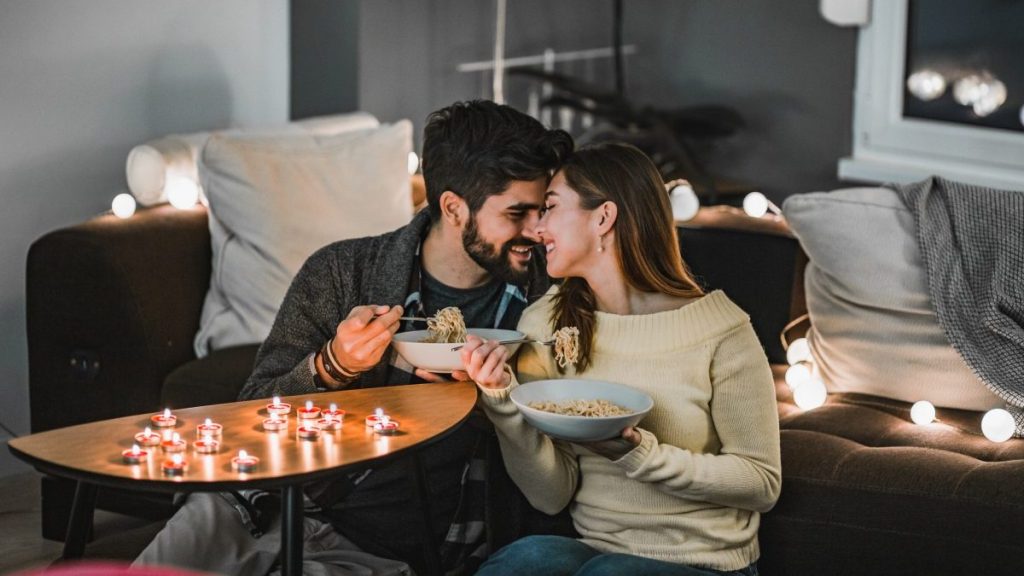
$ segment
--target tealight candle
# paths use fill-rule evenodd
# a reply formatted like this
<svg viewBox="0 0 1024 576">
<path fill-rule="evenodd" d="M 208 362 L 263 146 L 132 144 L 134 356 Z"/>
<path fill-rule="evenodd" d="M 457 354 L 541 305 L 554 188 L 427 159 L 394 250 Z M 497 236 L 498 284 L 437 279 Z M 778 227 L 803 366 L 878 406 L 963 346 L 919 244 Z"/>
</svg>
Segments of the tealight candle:
<svg viewBox="0 0 1024 576">
<path fill-rule="evenodd" d="M 232 458 L 232 468 L 238 472 L 252 472 L 257 466 L 259 462 L 259 458 L 248 454 L 245 450 L 240 450 L 237 457 Z"/>
<path fill-rule="evenodd" d="M 134 438 L 139 445 L 146 447 L 158 446 L 163 439 L 162 435 L 153 431 L 148 427 L 146 427 L 143 432 L 135 434 Z"/>
<path fill-rule="evenodd" d="M 285 415 L 289 414 L 291 410 L 291 404 L 281 402 L 280 397 L 278 396 L 274 396 L 271 403 L 266 405 L 267 412 L 272 415 Z"/>
<path fill-rule="evenodd" d="M 206 454 L 216 453 L 219 449 L 221 443 L 209 435 L 204 435 L 201 439 L 194 442 L 193 447 L 197 453 Z"/>
<path fill-rule="evenodd" d="M 219 439 L 222 435 L 223 428 L 220 424 L 212 422 L 211 418 L 206 418 L 204 423 L 198 425 L 196 429 L 197 437 L 201 438 L 205 436 L 211 436 Z"/>
<path fill-rule="evenodd" d="M 175 454 L 169 459 L 165 460 L 162 464 L 162 470 L 165 475 L 172 476 L 182 476 L 187 469 L 188 465 L 181 454 Z"/>
<path fill-rule="evenodd" d="M 346 411 L 342 409 L 338 409 L 336 403 L 331 403 L 327 410 L 322 411 L 322 416 L 325 418 L 329 416 L 336 420 L 343 420 L 346 413 Z"/>
<path fill-rule="evenodd" d="M 170 439 L 164 440 L 161 444 L 164 452 L 171 453 L 183 452 L 187 447 L 187 443 L 185 440 L 181 439 L 179 433 L 174 433 Z"/>
<path fill-rule="evenodd" d="M 374 427 L 380 420 L 386 416 L 382 408 L 377 408 L 374 414 L 366 417 L 365 422 L 367 427 Z"/>
<path fill-rule="evenodd" d="M 306 401 L 305 406 L 297 410 L 298 417 L 301 419 L 320 419 L 321 409 L 314 405 L 313 401 Z"/>
<path fill-rule="evenodd" d="M 263 420 L 263 428 L 267 431 L 279 431 L 287 429 L 288 423 L 286 419 L 282 418 L 276 413 L 271 413 L 270 417 Z"/>
<path fill-rule="evenodd" d="M 169 408 L 166 408 L 162 414 L 157 414 L 150 417 L 151 421 L 156 427 L 167 428 L 176 426 L 177 417 L 172 414 Z"/>
<path fill-rule="evenodd" d="M 131 449 L 129 449 L 122 451 L 122 456 L 125 463 L 132 464 L 139 464 L 145 462 L 148 458 L 148 451 L 142 450 L 138 444 L 134 444 Z"/>
<path fill-rule="evenodd" d="M 381 435 L 393 435 L 398 432 L 400 425 L 399 421 L 392 420 L 385 414 L 373 427 L 374 432 Z"/>
<path fill-rule="evenodd" d="M 319 438 L 321 432 L 320 428 L 313 424 L 304 424 L 297 427 L 296 431 L 298 438 L 306 440 L 314 440 Z"/>
<path fill-rule="evenodd" d="M 316 426 L 322 430 L 328 430 L 332 431 L 341 429 L 343 424 L 343 420 L 333 417 L 330 413 L 325 411 L 324 413 L 325 417 L 318 420 Z"/>
</svg>

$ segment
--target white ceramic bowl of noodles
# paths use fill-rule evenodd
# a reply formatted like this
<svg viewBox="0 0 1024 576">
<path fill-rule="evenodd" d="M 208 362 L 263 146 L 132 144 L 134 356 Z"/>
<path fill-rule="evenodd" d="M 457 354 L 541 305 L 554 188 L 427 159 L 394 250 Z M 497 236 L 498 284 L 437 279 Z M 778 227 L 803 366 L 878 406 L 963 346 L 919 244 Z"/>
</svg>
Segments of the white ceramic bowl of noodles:
<svg viewBox="0 0 1024 576">
<path fill-rule="evenodd" d="M 464 368 L 461 359 L 460 352 L 451 350 L 459 343 L 446 343 L 424 342 L 430 334 L 428 330 L 416 330 L 418 331 L 401 332 L 394 335 L 392 344 L 400 355 L 414 367 L 437 373 L 447 373 Z M 466 332 L 488 340 L 510 340 L 524 338 L 524 333 L 515 330 L 472 328 L 468 328 Z M 515 353 L 520 345 L 519 343 L 505 345 L 510 355 Z"/>
<path fill-rule="evenodd" d="M 528 423 L 553 438 L 577 442 L 586 442 L 610 439 L 618 436 L 624 428 L 638 424 L 653 407 L 653 399 L 646 392 L 624 385 L 605 381 L 575 379 L 535 380 L 512 389 L 510 396 Z M 534 402 L 546 402 L 563 403 L 573 400 L 598 400 L 602 399 L 632 411 L 630 414 L 614 416 L 580 416 L 560 414 L 539 410 L 528 405 Z"/>
</svg>

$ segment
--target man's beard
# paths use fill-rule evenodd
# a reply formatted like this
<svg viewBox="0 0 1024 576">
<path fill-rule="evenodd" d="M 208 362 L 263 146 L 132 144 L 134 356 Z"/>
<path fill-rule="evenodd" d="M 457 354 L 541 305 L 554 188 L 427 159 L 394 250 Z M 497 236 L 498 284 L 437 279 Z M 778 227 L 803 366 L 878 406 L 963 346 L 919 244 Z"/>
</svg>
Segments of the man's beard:
<svg viewBox="0 0 1024 576">
<path fill-rule="evenodd" d="M 472 216 L 462 234 L 462 240 L 464 248 L 471 258 L 482 268 L 499 280 L 517 285 L 525 285 L 531 277 L 529 268 L 532 264 L 532 258 L 524 270 L 518 270 L 511 265 L 510 254 L 512 246 L 524 246 L 533 247 L 537 243 L 521 237 L 506 242 L 498 253 L 493 244 L 487 242 L 480 238 L 476 223 L 476 217 Z"/>
</svg>

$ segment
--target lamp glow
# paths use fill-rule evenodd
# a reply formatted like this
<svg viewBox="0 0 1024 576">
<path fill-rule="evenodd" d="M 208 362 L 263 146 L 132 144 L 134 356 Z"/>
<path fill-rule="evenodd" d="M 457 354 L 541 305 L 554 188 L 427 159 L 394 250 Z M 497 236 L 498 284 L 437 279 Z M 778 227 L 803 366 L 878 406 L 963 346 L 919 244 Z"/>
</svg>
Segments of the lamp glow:
<svg viewBox="0 0 1024 576">
<path fill-rule="evenodd" d="M 748 194 L 744 197 L 743 204 L 743 210 L 747 215 L 755 218 L 759 218 L 770 212 L 776 215 L 781 215 L 781 211 L 778 206 L 771 202 L 763 193 L 755 191 Z"/>
<path fill-rule="evenodd" d="M 126 193 L 122 193 L 114 196 L 111 206 L 112 213 L 116 216 L 123 219 L 130 217 L 136 212 L 136 202 L 133 196 Z"/>
<path fill-rule="evenodd" d="M 800 362 L 790 366 L 787 370 L 785 376 L 785 380 L 790 389 L 794 391 L 803 385 L 806 384 L 812 380 L 812 373 L 806 362 Z"/>
<path fill-rule="evenodd" d="M 179 209 L 188 209 L 193 207 L 199 200 L 199 189 L 197 184 L 190 179 L 178 176 L 168 179 L 165 187 L 168 200 L 173 206 Z"/>
<path fill-rule="evenodd" d="M 810 362 L 812 359 L 811 353 L 808 342 L 806 338 L 797 338 L 790 343 L 786 352 L 787 361 L 791 366 L 801 362 Z"/>
<path fill-rule="evenodd" d="M 671 189 L 670 196 L 670 200 L 674 219 L 678 221 L 687 221 L 695 217 L 699 210 L 700 206 L 699 200 L 692 187 L 687 184 L 680 184 Z"/>
<path fill-rule="evenodd" d="M 1007 92 L 1005 84 L 987 72 L 982 74 L 972 74 L 959 79 L 954 85 L 954 99 L 962 105 L 972 107 L 977 116 L 988 116 L 1006 102 Z"/>
<path fill-rule="evenodd" d="M 827 398 L 827 391 L 824 382 L 819 379 L 814 378 L 792 392 L 794 401 L 798 407 L 804 410 L 812 410 L 824 404 Z"/>
<path fill-rule="evenodd" d="M 934 421 L 936 413 L 934 405 L 927 401 L 923 400 L 917 402 L 912 405 L 910 413 L 911 419 L 915 424 L 922 425 L 928 424 Z"/>
<path fill-rule="evenodd" d="M 983 418 L 981 425 L 982 431 L 986 438 L 994 442 L 1003 442 L 1009 439 L 1014 434 L 1015 423 L 1012 415 L 1007 411 L 1003 409 L 994 409 L 987 412 Z"/>
<path fill-rule="evenodd" d="M 410 176 L 414 174 L 418 171 L 420 162 L 418 157 L 416 153 L 410 150 L 408 157 L 408 161 L 407 165 Z"/>
<path fill-rule="evenodd" d="M 922 69 L 910 75 L 907 80 L 907 88 L 914 96 L 923 101 L 930 101 L 939 97 L 945 92 L 947 84 L 945 78 L 939 73 L 930 69 Z"/>
</svg>

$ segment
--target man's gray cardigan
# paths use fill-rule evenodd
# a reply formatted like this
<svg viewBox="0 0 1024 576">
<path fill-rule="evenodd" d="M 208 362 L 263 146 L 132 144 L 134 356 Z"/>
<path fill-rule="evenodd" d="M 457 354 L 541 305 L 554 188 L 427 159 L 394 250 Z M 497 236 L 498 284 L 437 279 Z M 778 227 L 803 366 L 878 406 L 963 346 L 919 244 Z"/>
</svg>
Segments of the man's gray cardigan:
<svg viewBox="0 0 1024 576">
<path fill-rule="evenodd" d="M 380 236 L 340 241 L 320 249 L 307 260 L 291 284 L 268 337 L 259 349 L 252 374 L 240 393 L 239 400 L 265 398 L 274 395 L 291 395 L 312 393 L 318 390 L 309 362 L 309 356 L 335 335 L 337 326 L 356 305 L 399 305 L 404 303 L 417 265 L 418 248 L 432 222 L 426 209 L 417 214 L 408 225 Z M 389 350 L 378 364 L 349 387 L 371 387 L 394 384 Z M 545 293 L 549 283 L 539 251 L 535 251 L 527 297 L 531 302 Z"/>
</svg>

